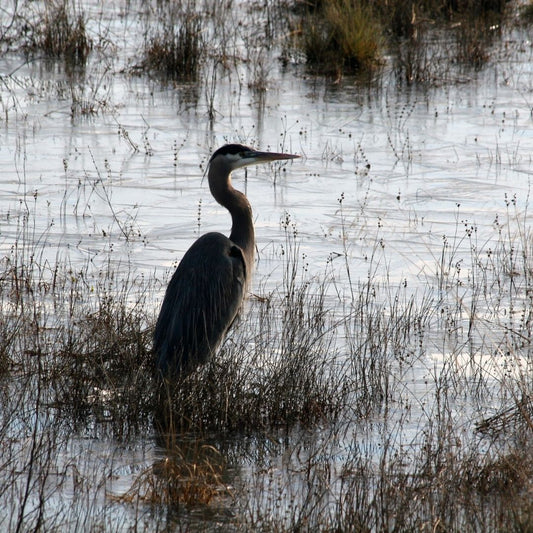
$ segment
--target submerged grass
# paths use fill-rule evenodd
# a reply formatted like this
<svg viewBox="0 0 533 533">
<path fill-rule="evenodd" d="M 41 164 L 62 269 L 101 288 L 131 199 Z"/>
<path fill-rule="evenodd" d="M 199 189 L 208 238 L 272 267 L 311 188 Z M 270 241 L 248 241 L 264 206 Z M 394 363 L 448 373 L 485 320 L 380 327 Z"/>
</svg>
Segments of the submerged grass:
<svg viewBox="0 0 533 533">
<path fill-rule="evenodd" d="M 225 465 L 224 457 L 212 446 L 193 440 L 188 442 L 184 441 L 170 449 L 166 457 L 158 461 L 139 474 L 127 492 L 113 497 L 119 502 L 130 503 L 141 501 L 152 506 L 163 505 L 172 508 L 178 508 L 184 506 L 192 509 L 196 507 L 209 505 L 213 499 L 229 495 L 229 489 L 224 485 L 223 476 Z"/>
<path fill-rule="evenodd" d="M 164 3 L 159 5 L 156 11 L 156 22 L 150 21 L 145 37 L 143 69 L 147 71 L 158 73 L 168 80 L 195 81 L 198 77 L 205 54 L 202 27 L 204 21 L 201 14 L 195 8 L 195 3 L 188 2 L 183 6 L 171 3 Z"/>
<path fill-rule="evenodd" d="M 12 26 L 14 31 L 20 30 L 19 38 L 24 35 L 26 50 L 37 54 L 41 53 L 51 59 L 63 59 L 68 68 L 79 67 L 85 67 L 92 45 L 92 41 L 87 30 L 86 16 L 76 3 L 69 0 L 55 0 L 51 2 L 45 2 L 43 7 L 35 13 L 34 8 L 24 3 L 13 13 Z M 5 37 L 10 36 L 7 31 Z M 23 12 L 27 10 L 27 15 Z"/>
<path fill-rule="evenodd" d="M 173 385 L 163 400 L 167 411 L 156 417 L 157 441 L 167 454 L 139 467 L 128 489 L 108 492 L 113 505 L 172 509 L 177 513 L 220 506 L 239 510 L 228 519 L 234 528 L 289 531 L 300 528 L 350 530 L 411 530 L 430 526 L 437 530 L 484 530 L 526 529 L 532 525 L 530 500 L 532 412 L 531 235 L 510 198 L 506 223 L 497 221 L 491 248 L 477 247 L 475 226 L 463 220 L 454 235 L 446 239 L 429 283 L 440 297 L 409 295 L 403 283 L 397 288 L 372 278 L 358 285 L 339 274 L 310 277 L 301 261 L 298 233 L 288 217 L 283 222 L 286 237 L 282 248 L 283 283 L 249 302 L 246 317 L 236 324 L 217 357 L 199 371 Z M 71 486 L 71 472 L 75 472 L 75 497 L 84 502 L 94 486 L 105 486 L 115 469 L 109 464 L 90 481 L 67 452 L 74 436 L 132 443 L 141 435 L 152 434 L 153 411 L 158 408 L 152 375 L 150 347 L 157 282 L 134 277 L 128 269 L 118 278 L 111 261 L 99 270 L 67 268 L 63 260 L 52 266 L 42 256 L 46 235 L 35 240 L 30 206 L 20 217 L 18 237 L 1 264 L 0 282 L 2 386 L 0 423 L 1 463 L 0 489 L 9 517 L 2 520 L 13 530 L 58 527 L 71 519 L 68 510 L 57 511 L 57 498 Z M 408 376 L 426 367 L 424 403 L 414 408 L 419 398 L 410 388 Z M 434 345 L 438 345 L 443 361 L 425 363 Z M 253 472 L 246 478 L 234 466 L 249 461 Z M 83 523 L 101 524 L 88 506 Z M 503 356 L 507 367 L 500 378 L 495 369 Z M 458 414 L 458 398 L 468 398 L 466 411 Z M 277 452 L 284 460 L 274 468 Z M 490 413 L 487 404 L 501 406 Z"/>
<path fill-rule="evenodd" d="M 494 37 L 498 35 L 507 14 L 507 3 L 499 0 L 482 2 L 437 0 L 425 2 L 396 0 L 379 3 L 363 0 L 325 0 L 307 3 L 308 7 L 301 19 L 299 42 L 307 61 L 314 73 L 339 76 L 344 73 L 372 71 L 382 63 L 381 58 L 391 53 L 396 77 L 401 81 L 409 83 L 433 84 L 451 80 L 450 73 L 455 64 L 465 68 L 479 69 L 489 61 Z M 456 50 L 451 54 L 450 45 Z"/>
<path fill-rule="evenodd" d="M 52 57 L 64 57 L 67 62 L 73 65 L 83 65 L 86 61 L 91 46 L 91 42 L 87 33 L 84 15 L 73 10 L 71 11 L 67 0 L 62 0 L 56 3 L 53 2 L 48 4 L 45 12 L 44 23 L 41 36 L 36 45 L 39 48 Z"/>
<path fill-rule="evenodd" d="M 369 70 L 376 66 L 381 54 L 381 39 L 382 31 L 381 26 L 370 5 L 354 0 L 331 0 L 320 4 L 320 8 L 314 9 L 306 15 L 303 21 L 301 31 L 303 48 L 308 64 L 314 67 L 317 71 L 331 74 L 340 73 L 344 71 Z"/>
<path fill-rule="evenodd" d="M 508 2 L 497 0 L 479 2 L 439 0 L 374 2 L 370 0 L 328 0 L 305 2 L 286 2 L 282 0 L 270 0 L 263 5 L 252 4 L 240 10 L 228 3 L 213 4 L 153 2 L 145 2 L 142 16 L 144 24 L 142 53 L 129 58 L 130 67 L 118 67 L 122 72 L 151 74 L 169 81 L 191 84 L 181 90 L 196 103 L 201 93 L 206 92 L 211 120 L 214 115 L 214 95 L 217 79 L 230 76 L 240 85 L 244 80 L 238 71 L 244 66 L 248 71 L 247 85 L 259 95 L 268 88 L 272 60 L 279 45 L 283 50 L 283 62 L 305 62 L 312 74 L 340 79 L 343 74 L 361 74 L 361 82 L 375 81 L 381 67 L 389 62 L 397 81 L 408 84 L 435 85 L 454 82 L 489 63 L 504 26 L 513 14 Z M 41 53 L 47 58 L 64 60 L 68 71 L 91 64 L 90 51 L 96 50 L 92 64 L 114 63 L 119 42 L 113 42 L 109 26 L 93 23 L 74 0 L 55 0 L 37 8 L 34 3 L 26 0 L 15 8 L 10 19 L 6 16 L 5 29 L 0 35 L 0 46 L 5 50 L 23 48 L 34 56 Z M 521 21 L 528 21 L 527 9 L 523 8 Z M 85 114 L 90 114 L 91 105 L 84 104 Z M 124 15 L 130 18 L 129 5 Z"/>
</svg>

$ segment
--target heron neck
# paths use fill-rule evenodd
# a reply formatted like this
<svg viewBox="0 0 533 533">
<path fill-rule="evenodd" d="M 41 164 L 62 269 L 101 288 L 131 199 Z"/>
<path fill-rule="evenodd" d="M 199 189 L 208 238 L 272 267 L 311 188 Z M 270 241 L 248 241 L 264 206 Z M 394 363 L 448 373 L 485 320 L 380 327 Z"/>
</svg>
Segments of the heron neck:
<svg viewBox="0 0 533 533">
<path fill-rule="evenodd" d="M 252 268 L 253 264 L 255 245 L 255 236 L 252 215 L 252 210 L 250 205 L 244 194 L 234 189 L 233 190 L 236 198 L 239 198 L 240 205 L 237 207 L 228 208 L 231 214 L 232 220 L 232 226 L 230 236 L 230 240 L 239 246 L 243 250 L 247 264 L 248 269 Z"/>
<path fill-rule="evenodd" d="M 255 238 L 251 205 L 244 194 L 234 188 L 231 183 L 231 178 L 230 171 L 226 172 L 226 179 L 220 179 L 220 168 L 218 170 L 211 165 L 209 171 L 209 184 L 211 192 L 216 201 L 230 212 L 232 219 L 232 227 L 229 239 L 236 244 L 243 250 L 249 271 L 253 266 L 255 243 Z"/>
</svg>

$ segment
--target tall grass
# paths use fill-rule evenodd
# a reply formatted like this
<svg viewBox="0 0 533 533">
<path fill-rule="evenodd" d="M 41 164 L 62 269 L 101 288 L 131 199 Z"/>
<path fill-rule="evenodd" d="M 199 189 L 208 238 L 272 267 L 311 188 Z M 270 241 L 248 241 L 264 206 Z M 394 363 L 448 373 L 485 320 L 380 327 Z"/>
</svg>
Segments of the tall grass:
<svg viewBox="0 0 533 533">
<path fill-rule="evenodd" d="M 196 102 L 203 92 L 211 96 L 222 75 L 240 85 L 244 81 L 238 70 L 244 66 L 248 71 L 247 85 L 260 96 L 267 89 L 273 60 L 281 50 L 283 62 L 305 62 L 313 74 L 339 78 L 344 74 L 362 73 L 361 80 L 375 79 L 380 67 L 389 62 L 397 79 L 402 83 L 431 85 L 454 82 L 458 77 L 484 67 L 491 60 L 503 26 L 513 13 L 506 1 L 488 0 L 482 2 L 438 0 L 373 2 L 369 0 L 331 0 L 289 3 L 273 0 L 261 5 L 255 4 L 240 12 L 229 4 L 147 2 L 142 16 L 145 26 L 140 53 L 127 58 L 134 68 L 118 68 L 125 73 L 145 73 L 183 84 L 184 95 Z M 36 7 L 32 1 L 19 2 L 10 19 L 6 10 L 5 30 L 0 33 L 0 44 L 6 51 L 23 48 L 35 58 L 41 56 L 64 61 L 69 72 L 75 67 L 87 67 L 91 50 L 96 50 L 95 62 L 113 64 L 121 54 L 116 52 L 119 45 L 105 24 L 93 24 L 78 4 L 71 0 L 55 0 Z M 89 114 L 102 107 L 83 102 L 81 114 Z M 214 117 L 214 104 L 212 100 L 208 105 L 210 116 Z M 131 6 L 125 10 L 125 19 L 131 16 Z"/>
<path fill-rule="evenodd" d="M 27 34 L 26 49 L 34 53 L 43 53 L 46 57 L 63 59 L 68 68 L 85 66 L 93 44 L 86 27 L 86 15 L 75 3 L 68 0 L 56 0 L 45 3 L 41 10 L 28 16 L 19 13 L 24 21 L 22 35 Z M 14 14 L 13 25 L 16 28 L 21 21 Z"/>
<path fill-rule="evenodd" d="M 304 17 L 301 31 L 304 51 L 308 63 L 315 66 L 320 72 L 325 70 L 329 73 L 341 72 L 345 70 L 368 70 L 375 66 L 381 54 L 381 39 L 382 29 L 377 19 L 374 15 L 371 6 L 354 0 L 332 0 L 321 4 L 321 8 L 312 11 Z"/>
<path fill-rule="evenodd" d="M 373 70 L 382 63 L 381 58 L 392 53 L 395 72 L 399 80 L 411 83 L 435 84 L 450 80 L 449 73 L 456 63 L 463 67 L 479 69 L 489 61 L 491 46 L 506 15 L 506 2 L 496 1 L 479 2 L 438 0 L 423 2 L 410 1 L 372 2 L 365 0 L 325 0 L 321 2 L 311 2 L 301 19 L 300 44 L 307 61 L 314 72 L 328 75 Z M 456 50 L 450 54 L 450 45 Z"/>
<path fill-rule="evenodd" d="M 168 393 L 162 421 L 151 375 L 151 333 L 159 281 L 136 277 L 129 268 L 118 273 L 110 262 L 95 272 L 92 267 L 72 268 L 63 260 L 53 264 L 43 258 L 48 236 L 35 234 L 31 202 L 21 211 L 17 236 L 1 264 L 0 281 L 2 387 L 0 423 L 2 523 L 12 530 L 61 527 L 74 519 L 66 507 L 57 506 L 65 490 L 73 494 L 78 521 L 91 525 L 114 524 L 110 516 L 97 517 L 98 498 L 117 471 L 111 460 L 97 469 L 88 457 L 84 466 L 72 451 L 88 438 L 128 444 L 157 440 L 165 457 L 146 458 L 134 469 L 129 487 L 108 490 L 112 509 L 136 508 L 136 512 L 122 520 L 137 523 L 145 509 L 171 509 L 180 517 L 200 508 L 232 509 L 225 519 L 236 529 L 342 529 L 401 530 L 425 528 L 492 530 L 531 527 L 530 497 L 532 412 L 531 347 L 531 233 L 510 197 L 505 221 L 498 221 L 490 248 L 477 245 L 475 225 L 460 221 L 454 234 L 445 239 L 424 295 L 410 294 L 404 284 L 394 287 L 384 279 L 371 277 L 360 283 L 340 273 L 310 276 L 303 263 L 298 231 L 287 218 L 283 221 L 282 283 L 249 301 L 246 313 L 230 333 L 217 357 L 196 373 L 175 384 Z M 424 372 L 424 395 L 411 389 L 410 375 Z M 443 358 L 430 361 L 436 345 Z M 166 523 L 158 513 L 152 524 Z"/>
<path fill-rule="evenodd" d="M 342 412 L 348 401 L 348 389 L 342 374 L 343 368 L 338 366 L 340 356 L 335 344 L 336 332 L 325 302 L 326 287 L 318 280 L 300 279 L 298 245 L 292 232 L 286 226 L 284 285 L 261 298 L 252 298 L 247 305 L 246 318 L 236 324 L 217 357 L 197 373 L 171 385 L 171 389 L 164 392 L 161 421 L 165 430 L 216 432 L 268 432 L 277 428 L 288 430 L 296 425 L 311 426 L 336 419 Z M 168 414 L 171 420 L 164 420 Z"/>
<path fill-rule="evenodd" d="M 204 19 L 196 9 L 194 3 L 188 2 L 183 6 L 170 3 L 164 3 L 159 5 L 156 10 L 156 22 L 150 19 L 145 37 L 143 66 L 145 70 L 158 73 L 168 80 L 195 81 L 198 77 L 205 54 L 204 50 L 203 27 Z"/>
<path fill-rule="evenodd" d="M 513 200 L 508 200 L 506 222 L 496 227 L 495 239 L 489 247 L 476 243 L 476 226 L 464 220 L 450 237 L 444 240 L 442 257 L 435 264 L 435 278 L 427 280 L 439 298 L 404 299 L 402 287 L 396 294 L 374 282 L 357 288 L 351 305 L 355 312 L 346 320 L 347 336 L 354 363 L 362 365 L 353 389 L 354 394 L 368 390 L 373 400 L 374 415 L 357 410 L 351 420 L 350 430 L 335 424 L 325 432 L 313 432 L 310 439 L 300 434 L 291 441 L 291 458 L 279 467 L 281 471 L 244 494 L 250 524 L 257 529 L 293 530 L 302 527 L 325 530 L 386 531 L 422 530 L 427 527 L 440 531 L 475 531 L 530 530 L 532 523 L 530 488 L 533 425 L 530 279 L 531 275 L 530 254 L 531 236 L 526 227 L 527 213 L 516 212 Z M 409 378 L 413 370 L 426 366 L 424 396 L 410 391 Z M 259 491 L 281 495 L 269 507 L 258 495 Z M 340 434 L 350 443 L 339 458 L 335 455 Z M 442 361 L 426 362 L 435 348 L 442 352 Z M 495 403 L 499 405 L 494 416 L 487 417 Z M 378 378 L 370 368 L 377 361 Z M 364 381 L 374 377 L 369 388 Z"/>
</svg>

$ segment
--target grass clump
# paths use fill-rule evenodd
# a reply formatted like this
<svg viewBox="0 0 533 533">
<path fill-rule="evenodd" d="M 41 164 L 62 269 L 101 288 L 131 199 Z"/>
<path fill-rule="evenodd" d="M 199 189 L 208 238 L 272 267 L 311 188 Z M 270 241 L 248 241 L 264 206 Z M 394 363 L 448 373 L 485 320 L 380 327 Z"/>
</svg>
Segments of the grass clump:
<svg viewBox="0 0 533 533">
<path fill-rule="evenodd" d="M 108 423 L 108 429 L 116 438 L 124 438 L 147 423 L 150 413 L 150 317 L 146 314 L 145 300 L 151 289 L 143 279 L 127 275 L 118 279 L 109 264 L 94 272 L 89 266 L 73 269 L 59 257 L 54 265 L 42 258 L 43 248 L 31 242 L 33 222 L 28 212 L 19 216 L 19 233 L 16 242 L 0 263 L 0 367 L 6 377 L 14 375 L 27 380 L 38 380 L 42 385 L 29 402 L 44 402 L 61 413 L 60 418 L 70 427 L 87 424 L 88 420 Z M 41 238 L 46 243 L 46 233 Z"/>
<path fill-rule="evenodd" d="M 316 69 L 330 74 L 350 71 L 371 70 L 379 61 L 382 43 L 381 34 L 381 27 L 376 17 L 371 6 L 357 0 L 325 0 L 311 10 L 304 18 L 301 31 L 301 37 L 302 45 L 308 64 Z"/>
<path fill-rule="evenodd" d="M 192 81 L 197 79 L 203 58 L 204 43 L 202 36 L 202 17 L 196 12 L 193 4 L 189 3 L 183 8 L 170 3 L 161 6 L 157 16 L 156 29 L 153 33 L 149 32 L 145 40 L 143 67 L 147 70 L 156 73 L 169 80 Z"/>
<path fill-rule="evenodd" d="M 490 47 L 505 17 L 507 1 L 487 0 L 482 2 L 445 0 L 372 2 L 368 0 L 323 0 L 310 3 L 301 19 L 300 37 L 299 42 L 308 63 L 316 73 L 339 76 L 343 73 L 371 71 L 382 63 L 381 58 L 388 53 L 392 55 L 397 77 L 409 83 L 440 83 L 445 79 L 450 80 L 449 71 L 455 65 L 477 69 L 482 67 L 490 60 Z"/>
<path fill-rule="evenodd" d="M 58 0 L 45 3 L 45 9 L 41 24 L 35 29 L 35 41 L 32 48 L 43 52 L 50 58 L 62 58 L 71 66 L 82 66 L 86 63 L 91 47 L 91 42 L 86 29 L 86 21 L 83 13 L 78 13 L 74 6 L 70 6 L 68 0 Z"/>
</svg>

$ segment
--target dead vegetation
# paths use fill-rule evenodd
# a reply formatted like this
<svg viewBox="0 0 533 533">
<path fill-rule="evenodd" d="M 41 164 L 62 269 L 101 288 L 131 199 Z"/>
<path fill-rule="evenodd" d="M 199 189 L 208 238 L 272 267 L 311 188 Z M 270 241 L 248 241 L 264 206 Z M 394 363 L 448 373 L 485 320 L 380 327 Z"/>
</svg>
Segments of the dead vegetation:
<svg viewBox="0 0 533 533">
<path fill-rule="evenodd" d="M 234 530 L 441 531 L 530 531 L 533 525 L 531 497 L 532 461 L 532 237 L 524 217 L 513 211 L 514 199 L 507 200 L 505 221 L 494 220 L 495 238 L 481 246 L 475 241 L 475 226 L 467 222 L 445 237 L 423 295 L 411 294 L 407 286 L 370 275 L 363 281 L 353 280 L 347 272 L 309 276 L 303 268 L 299 234 L 287 218 L 284 222 L 283 273 L 279 285 L 251 298 L 244 318 L 236 324 L 217 357 L 195 374 L 173 385 L 159 398 L 152 379 L 151 334 L 164 279 L 138 277 L 132 265 L 72 265 L 61 251 L 50 261 L 47 234 L 36 235 L 36 206 L 29 201 L 17 216 L 18 233 L 11 239 L 2 234 L 4 255 L 0 263 L 0 523 L 8 530 L 53 530 L 79 525 L 92 530 L 117 529 L 117 510 L 134 509 L 124 520 L 128 527 L 163 529 L 190 513 L 225 505 L 225 519 Z M 453 60 L 477 70 L 490 61 L 490 48 L 498 32 L 492 18 L 474 17 L 471 10 L 486 7 L 499 22 L 505 2 L 386 2 L 391 11 L 367 11 L 393 22 L 384 35 L 396 41 L 397 76 L 408 83 L 440 83 L 449 79 L 450 58 L 445 55 L 447 39 L 452 34 Z M 206 21 L 193 12 L 169 13 L 163 4 L 154 34 L 145 34 L 145 67 L 166 79 L 196 81 L 206 63 L 212 68 L 208 83 L 213 104 L 217 80 L 243 61 L 264 61 L 259 45 L 276 36 L 283 13 L 294 22 L 297 13 L 271 8 L 262 33 L 241 40 L 255 48 L 244 54 L 236 45 L 245 29 L 213 3 L 213 12 L 226 38 L 224 47 L 214 55 L 200 26 Z M 43 54 L 80 65 L 90 60 L 91 42 L 87 35 L 87 17 L 64 3 L 46 4 L 49 16 L 21 31 Z M 324 51 L 318 37 L 334 42 L 336 54 L 349 24 L 335 15 L 342 25 L 310 30 L 310 50 Z M 158 442 L 156 459 L 147 453 L 136 464 L 115 465 L 115 448 L 147 448 Z M 249 66 L 247 85 L 261 92 L 268 86 L 268 68 Z M 359 69 L 366 63 L 354 56 L 333 62 L 330 48 L 325 55 L 337 77 L 343 69 Z M 23 28 L 18 14 L 4 32 L 4 46 L 16 48 L 13 28 Z M 410 388 L 410 373 L 423 368 L 423 398 Z M 409 151 L 409 140 L 389 141 L 399 160 Z M 108 489 L 126 469 L 131 480 L 127 487 Z M 89 443 L 103 442 L 106 449 L 86 460 Z M 128 242 L 132 234 L 124 224 L 115 238 Z M 370 42 L 369 64 L 374 62 L 376 47 Z M 327 3 L 318 1 L 312 8 L 321 11 Z M 443 360 L 427 360 L 437 350 Z"/>
<path fill-rule="evenodd" d="M 313 73 L 339 76 L 359 71 L 376 71 L 383 62 L 382 58 L 387 54 L 392 54 L 394 74 L 401 83 L 430 84 L 451 83 L 458 72 L 470 69 L 476 70 L 481 68 L 490 60 L 492 47 L 497 38 L 509 12 L 507 2 L 497 1 L 482 2 L 435 0 L 427 2 L 397 1 L 377 3 L 364 0 L 327 0 L 307 3 L 308 7 L 301 20 L 298 40 Z"/>
<path fill-rule="evenodd" d="M 28 2 L 16 3 L 10 22 L 3 35 L 2 44 L 6 44 L 13 48 L 20 46 L 30 55 L 42 55 L 46 58 L 64 61 L 67 68 L 84 68 L 93 44 L 87 30 L 87 22 L 86 15 L 77 4 L 68 0 L 55 0 L 51 2 L 46 2 L 41 6 L 35 6 Z"/>
<path fill-rule="evenodd" d="M 156 24 L 150 19 L 145 37 L 143 69 L 148 72 L 156 73 L 167 80 L 192 82 L 197 80 L 205 57 L 205 49 L 206 45 L 203 35 L 203 27 L 206 19 L 195 8 L 194 3 L 188 2 L 183 6 L 171 3 L 159 5 L 156 10 Z"/>
<path fill-rule="evenodd" d="M 113 504 L 171 508 L 179 515 L 200 508 L 223 506 L 240 509 L 234 527 L 291 530 L 306 522 L 311 528 L 390 530 L 421 529 L 428 523 L 443 530 L 462 528 L 491 531 L 531 527 L 531 373 L 519 369 L 515 379 L 506 378 L 499 386 L 482 366 L 493 364 L 491 357 L 479 360 L 480 369 L 472 376 L 459 364 L 465 340 L 448 332 L 466 331 L 471 360 L 493 349 L 485 328 L 497 322 L 498 310 L 487 316 L 481 296 L 521 311 L 521 321 L 506 324 L 505 351 L 530 368 L 531 323 L 529 310 L 530 235 L 502 233 L 490 253 L 472 248 L 470 285 L 458 306 L 456 288 L 465 288 L 462 271 L 457 271 L 460 235 L 444 243 L 434 281 L 451 301 L 410 297 L 403 286 L 394 290 L 373 280 L 347 289 L 341 301 L 332 300 L 332 280 L 309 278 L 300 262 L 299 235 L 289 218 L 285 221 L 284 278 L 280 287 L 251 302 L 245 319 L 237 324 L 217 357 L 198 372 L 173 385 L 161 404 L 156 403 L 150 353 L 154 282 L 105 270 L 93 273 L 89 269 L 74 271 L 40 262 L 41 250 L 28 239 L 31 213 L 21 219 L 20 239 L 2 263 L 0 290 L 3 392 L 0 437 L 3 443 L 2 462 L 7 465 L 0 480 L 5 502 L 12 511 L 11 526 L 58 525 L 47 505 L 68 484 L 69 474 L 58 458 L 73 434 L 131 442 L 143 434 L 152 434 L 155 419 L 158 441 L 167 454 L 138 470 L 128 490 L 110 492 Z M 428 341 L 441 334 L 450 350 L 440 370 L 432 370 L 427 396 L 415 436 L 404 434 L 412 416 L 404 376 L 424 360 Z M 229 467 L 268 444 L 290 455 L 274 478 L 262 477 L 262 459 L 256 463 L 258 486 L 244 484 Z M 350 433 L 371 432 L 380 419 L 379 451 L 355 443 L 338 459 L 334 450 Z M 505 395 L 517 398 L 501 412 L 480 418 L 487 400 Z M 472 415 L 456 419 L 454 404 L 459 393 L 470 396 Z M 264 490 L 279 495 L 280 507 L 257 496 Z M 52 492 L 46 488 L 52 472 L 61 472 Z M 513 291 L 501 282 L 513 271 Z M 14 498 L 26 485 L 29 498 Z M 466 242 L 475 232 L 465 223 Z M 38 514 L 28 513 L 40 505 Z"/>
<path fill-rule="evenodd" d="M 264 91 L 267 87 L 268 59 L 275 42 L 280 47 L 282 61 L 299 62 L 302 57 L 312 73 L 339 79 L 342 75 L 365 72 L 377 74 L 389 55 L 395 77 L 402 83 L 432 85 L 452 82 L 462 73 L 483 68 L 491 59 L 503 26 L 514 16 L 508 2 L 498 0 L 481 2 L 436 0 L 422 2 L 397 0 L 377 4 L 367 0 L 331 0 L 289 4 L 277 0 L 268 2 L 262 7 L 252 6 L 241 12 L 224 3 L 216 8 L 189 3 L 147 3 L 142 16 L 144 26 L 142 54 L 130 58 L 131 66 L 124 71 L 132 73 L 145 73 L 172 82 L 206 82 L 206 92 L 215 64 L 225 72 L 244 64 L 249 70 L 248 86 Z M 114 44 L 109 42 L 109 30 L 102 27 L 99 35 L 89 35 L 87 14 L 72 0 L 57 0 L 38 8 L 31 2 L 22 2 L 12 13 L 6 11 L 6 24 L 0 40 L 5 50 L 25 49 L 32 56 L 41 54 L 64 61 L 68 69 L 87 66 L 92 49 L 114 51 Z M 527 22 L 527 9 L 523 8 L 522 20 Z"/>
</svg>

